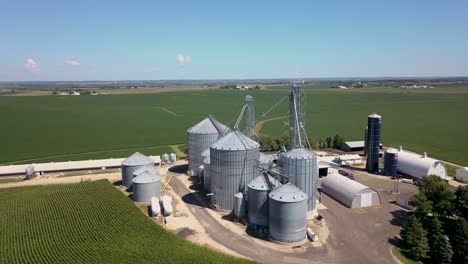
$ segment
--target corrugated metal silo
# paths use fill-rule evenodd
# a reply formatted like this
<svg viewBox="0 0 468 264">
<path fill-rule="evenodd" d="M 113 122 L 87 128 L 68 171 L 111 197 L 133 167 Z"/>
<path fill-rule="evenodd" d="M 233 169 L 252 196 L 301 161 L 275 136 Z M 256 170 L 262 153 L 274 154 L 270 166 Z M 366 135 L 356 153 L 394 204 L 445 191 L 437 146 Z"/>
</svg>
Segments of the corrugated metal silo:
<svg viewBox="0 0 468 264">
<path fill-rule="evenodd" d="M 381 116 L 374 113 L 374 114 L 369 115 L 368 120 L 368 124 L 367 147 L 367 154 L 366 171 L 373 173 L 379 173 L 379 155 L 381 135 Z"/>
<path fill-rule="evenodd" d="M 398 160 L 398 151 L 395 149 L 388 148 L 385 153 L 384 156 L 384 165 L 383 174 L 389 176 L 396 176 L 397 174 Z"/>
<path fill-rule="evenodd" d="M 132 155 L 126 159 L 122 161 L 121 165 L 122 177 L 122 185 L 128 188 L 130 188 L 132 184 L 132 180 L 134 176 L 133 172 L 143 167 L 148 166 L 154 166 L 154 160 L 138 152 L 137 152 Z"/>
<path fill-rule="evenodd" d="M 308 199 L 307 203 L 308 207 L 308 211 L 313 211 L 316 207 L 316 194 L 319 175 L 319 170 L 318 161 L 316 155 L 309 150 L 304 148 L 296 148 L 285 153 L 281 159 L 281 163 L 282 165 L 280 170 L 282 174 L 289 176 L 292 183 L 308 195 Z"/>
<path fill-rule="evenodd" d="M 247 184 L 256 176 L 259 154 L 259 144 L 238 131 L 233 131 L 228 134 L 217 141 L 210 147 L 210 169 L 209 176 L 211 181 L 212 203 L 220 210 L 232 210 L 234 205 L 234 195 L 238 192 L 246 193 Z"/>
<path fill-rule="evenodd" d="M 154 170 L 152 172 L 147 170 L 141 173 L 136 177 L 132 180 L 133 192 L 133 199 L 138 202 L 150 203 L 152 197 L 161 197 L 161 178 L 158 172 Z"/>
<path fill-rule="evenodd" d="M 262 172 L 262 174 L 253 179 L 248 185 L 248 223 L 253 226 L 258 227 L 267 227 L 269 223 L 268 195 L 271 191 L 266 181 L 265 176 Z M 275 188 L 280 187 L 281 183 L 270 175 L 267 175 L 272 187 Z"/>
<path fill-rule="evenodd" d="M 307 202 L 308 196 L 298 188 L 289 183 L 281 186 L 273 191 L 269 195 L 269 236 L 270 240 L 281 243 L 292 244 L 302 243 L 306 238 L 307 218 Z"/>
<path fill-rule="evenodd" d="M 211 117 L 207 117 L 199 123 L 187 130 L 188 140 L 188 166 L 189 171 L 196 172 L 197 168 L 204 162 L 199 154 L 208 148 L 216 141 L 228 132 L 229 128 L 215 120 L 215 119 Z"/>
</svg>

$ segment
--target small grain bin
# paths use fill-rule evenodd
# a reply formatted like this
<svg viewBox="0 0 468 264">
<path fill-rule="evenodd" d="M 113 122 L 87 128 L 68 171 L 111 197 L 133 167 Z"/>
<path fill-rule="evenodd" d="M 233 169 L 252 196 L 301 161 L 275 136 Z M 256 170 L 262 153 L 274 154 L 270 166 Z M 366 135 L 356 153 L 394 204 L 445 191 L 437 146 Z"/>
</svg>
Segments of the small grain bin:
<svg viewBox="0 0 468 264">
<path fill-rule="evenodd" d="M 169 155 L 166 153 L 165 153 L 161 156 L 161 160 L 163 164 L 165 164 L 169 163 Z"/>
<path fill-rule="evenodd" d="M 269 236 L 270 240 L 276 242 L 284 244 L 300 244 L 306 239 L 307 217 L 307 202 L 308 196 L 297 187 L 288 182 L 269 193 Z"/>
<path fill-rule="evenodd" d="M 150 203 L 152 197 L 160 197 L 161 193 L 161 179 L 159 173 L 157 172 L 144 171 L 132 180 L 133 192 L 133 197 L 136 202 Z"/>
<path fill-rule="evenodd" d="M 27 166 L 25 170 L 25 176 L 27 180 L 31 180 L 34 176 L 35 172 L 35 168 L 34 165 L 31 164 Z"/>
<path fill-rule="evenodd" d="M 266 177 L 262 172 L 262 174 L 253 179 L 248 185 L 248 223 L 252 226 L 258 228 L 267 227 L 269 223 L 268 195 L 270 192 L 270 185 L 274 189 L 281 185 L 279 181 L 267 174 Z M 267 176 L 270 184 L 265 181 Z"/>
<path fill-rule="evenodd" d="M 175 153 L 170 153 L 169 156 L 169 162 L 171 163 L 175 163 L 177 161 L 177 157 Z"/>
<path fill-rule="evenodd" d="M 132 155 L 126 159 L 122 161 L 121 165 L 122 177 L 122 185 L 128 188 L 130 188 L 132 184 L 132 180 L 134 176 L 133 172 L 143 167 L 148 166 L 154 166 L 154 160 L 138 152 L 137 152 Z"/>
<path fill-rule="evenodd" d="M 398 151 L 395 149 L 389 148 L 385 151 L 384 158 L 384 165 L 383 174 L 389 176 L 396 176 L 397 174 L 398 160 Z"/>
</svg>

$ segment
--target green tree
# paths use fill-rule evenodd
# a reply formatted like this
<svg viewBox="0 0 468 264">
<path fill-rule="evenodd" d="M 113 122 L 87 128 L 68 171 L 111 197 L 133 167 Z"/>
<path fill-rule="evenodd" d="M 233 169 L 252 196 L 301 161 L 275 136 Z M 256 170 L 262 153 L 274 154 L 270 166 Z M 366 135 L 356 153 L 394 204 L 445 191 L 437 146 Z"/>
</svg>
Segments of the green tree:
<svg viewBox="0 0 468 264">
<path fill-rule="evenodd" d="M 325 145 L 324 140 L 320 139 L 319 138 L 318 144 L 319 148 L 322 149 L 323 149 Z"/>
<path fill-rule="evenodd" d="M 400 233 L 402 239 L 403 245 L 403 252 L 409 257 L 415 260 L 418 260 L 422 258 L 427 258 L 429 249 L 428 241 L 426 236 L 427 234 L 419 220 L 415 214 L 411 214 L 408 220 L 404 225 Z"/>
<path fill-rule="evenodd" d="M 449 230 L 448 233 L 453 252 L 452 263 L 456 264 L 457 263 L 468 263 L 468 224 L 466 220 L 462 218 L 458 218 L 453 220 L 447 225 Z"/>
<path fill-rule="evenodd" d="M 468 218 L 468 186 L 460 186 L 455 193 L 454 207 L 455 209 L 456 214 L 466 219 Z"/>
<path fill-rule="evenodd" d="M 419 184 L 420 193 L 424 194 L 428 200 L 432 202 L 432 213 L 441 216 L 449 216 L 453 214 L 453 208 L 452 204 L 455 199 L 455 195 L 453 191 L 451 191 L 447 183 L 439 177 L 435 175 L 428 175 L 430 176 L 423 177 Z"/>
<path fill-rule="evenodd" d="M 429 243 L 431 263 L 442 263 L 446 264 L 450 263 L 453 255 L 453 252 L 451 246 L 447 237 L 443 232 L 442 225 L 438 218 L 433 216 L 430 220 L 429 227 L 429 232 L 430 236 Z"/>
<path fill-rule="evenodd" d="M 331 148 L 332 147 L 332 143 L 333 141 L 331 137 L 327 137 L 325 140 L 325 143 L 327 148 Z"/>
<path fill-rule="evenodd" d="M 346 142 L 345 138 L 338 134 L 337 133 L 333 139 L 333 143 L 332 143 L 334 148 L 340 148 L 340 146 Z"/>
<path fill-rule="evenodd" d="M 414 213 L 421 221 L 424 225 L 425 226 L 427 226 L 429 215 L 432 211 L 432 202 L 428 200 L 424 193 L 420 192 L 412 197 L 409 203 L 416 208 L 414 212 Z"/>
</svg>

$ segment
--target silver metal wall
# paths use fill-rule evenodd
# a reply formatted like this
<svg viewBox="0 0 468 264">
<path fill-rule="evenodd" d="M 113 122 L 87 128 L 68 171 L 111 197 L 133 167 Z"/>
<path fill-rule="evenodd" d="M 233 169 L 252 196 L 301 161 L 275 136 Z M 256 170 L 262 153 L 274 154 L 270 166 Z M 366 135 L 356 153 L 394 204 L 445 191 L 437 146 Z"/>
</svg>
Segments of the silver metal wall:
<svg viewBox="0 0 468 264">
<path fill-rule="evenodd" d="M 220 137 L 219 133 L 211 134 L 200 134 L 192 133 L 188 132 L 188 157 L 189 167 L 188 169 L 192 171 L 196 171 L 199 166 L 202 165 L 203 161 L 201 155 L 201 153 L 212 145 Z"/>
<path fill-rule="evenodd" d="M 285 184 L 269 194 L 269 236 L 270 240 L 282 243 L 297 243 L 302 241 L 306 238 L 307 218 L 307 195 L 291 184 Z M 295 189 L 299 192 L 294 191 L 292 192 L 282 192 L 282 188 L 289 189 Z M 283 202 L 280 197 L 285 200 Z M 290 199 L 292 195 L 294 198 Z M 304 197 L 302 200 L 299 198 Z"/>
<path fill-rule="evenodd" d="M 204 170 L 203 175 L 203 186 L 204 190 L 206 193 L 210 193 L 211 191 L 210 171 L 210 157 L 208 156 L 203 159 Z"/>
<path fill-rule="evenodd" d="M 256 227 L 268 227 L 269 223 L 269 212 L 268 195 L 270 191 L 266 182 L 265 181 L 265 175 L 260 175 L 253 179 L 248 185 L 248 223 Z M 281 185 L 277 180 L 270 176 L 268 176 L 272 184 L 275 188 Z"/>
<path fill-rule="evenodd" d="M 388 149 L 387 150 L 384 155 L 384 165 L 383 174 L 389 176 L 395 176 L 397 175 L 398 157 L 398 153 L 396 150 L 392 150 Z"/>
<path fill-rule="evenodd" d="M 210 169 L 209 176 L 211 181 L 212 203 L 214 205 L 221 210 L 232 210 L 234 205 L 234 194 L 238 192 L 246 192 L 247 184 L 256 176 L 259 153 L 258 147 L 245 150 L 229 150 L 210 148 Z"/>
<path fill-rule="evenodd" d="M 297 148 L 289 151 L 282 155 L 280 172 L 285 175 L 290 176 L 291 182 L 292 183 L 308 195 L 308 199 L 307 203 L 309 212 L 316 208 L 316 196 L 319 174 L 319 169 L 317 157 L 309 150 L 302 148 Z"/>
<path fill-rule="evenodd" d="M 125 186 L 130 189 L 132 185 L 132 180 L 134 177 L 133 173 L 137 170 L 143 168 L 151 166 L 155 167 L 153 162 L 148 162 L 148 164 L 140 165 L 126 166 L 128 165 L 121 165 L 122 179 L 122 185 Z"/>
<path fill-rule="evenodd" d="M 161 195 L 161 180 L 159 177 L 157 180 L 153 182 L 143 183 L 139 183 L 133 182 L 132 187 L 133 185 L 133 197 L 135 201 L 140 202 L 148 203 L 150 202 L 152 197 L 156 197 L 158 198 L 158 200 Z M 135 178 L 136 179 L 139 177 Z"/>
</svg>

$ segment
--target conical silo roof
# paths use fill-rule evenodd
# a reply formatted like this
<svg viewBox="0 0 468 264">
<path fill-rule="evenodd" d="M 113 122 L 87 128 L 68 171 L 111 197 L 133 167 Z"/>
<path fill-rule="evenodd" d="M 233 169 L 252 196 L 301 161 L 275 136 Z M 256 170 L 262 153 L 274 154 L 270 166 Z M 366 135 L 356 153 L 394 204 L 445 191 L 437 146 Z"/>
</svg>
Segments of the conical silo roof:
<svg viewBox="0 0 468 264">
<path fill-rule="evenodd" d="M 289 159 L 311 159 L 315 157 L 315 154 L 313 153 L 309 150 L 305 148 L 296 148 L 287 152 L 282 156 Z"/>
<path fill-rule="evenodd" d="M 241 132 L 237 131 L 232 131 L 214 143 L 211 147 L 211 148 L 221 150 L 245 150 L 257 148 L 259 147 L 259 144 L 243 134 Z"/>
<path fill-rule="evenodd" d="M 298 202 L 303 201 L 308 199 L 308 197 L 306 193 L 302 192 L 299 188 L 294 185 L 290 183 L 289 183 L 282 185 L 276 189 L 271 192 L 270 191 L 269 197 L 273 200 L 281 202 Z"/>
<path fill-rule="evenodd" d="M 129 166 L 135 166 L 146 165 L 152 163 L 154 163 L 154 160 L 138 152 L 135 153 L 126 159 L 122 161 L 122 165 Z"/>
<path fill-rule="evenodd" d="M 269 188 L 265 180 L 265 179 L 264 175 L 259 175 L 251 181 L 248 185 L 249 188 L 256 190 L 264 191 L 268 191 L 270 189 Z M 273 187 L 277 187 L 281 185 L 281 183 L 270 175 L 268 175 L 268 178 L 270 182 Z"/>
<path fill-rule="evenodd" d="M 144 166 L 139 168 L 132 173 L 134 176 L 138 176 L 144 172 L 147 172 L 155 174 L 160 174 L 156 170 L 153 165 L 147 165 L 149 166 Z"/>
<path fill-rule="evenodd" d="M 203 120 L 194 126 L 188 129 L 188 133 L 199 134 L 218 134 L 216 133 L 223 134 L 230 130 L 229 129 L 228 127 L 222 124 L 213 118 L 212 117 L 208 117 Z"/>
<path fill-rule="evenodd" d="M 133 183 L 150 183 L 158 181 L 162 180 L 161 179 L 159 175 L 159 174 L 152 173 L 148 171 L 145 171 L 141 173 L 141 174 L 134 178 L 132 180 Z"/>
</svg>

